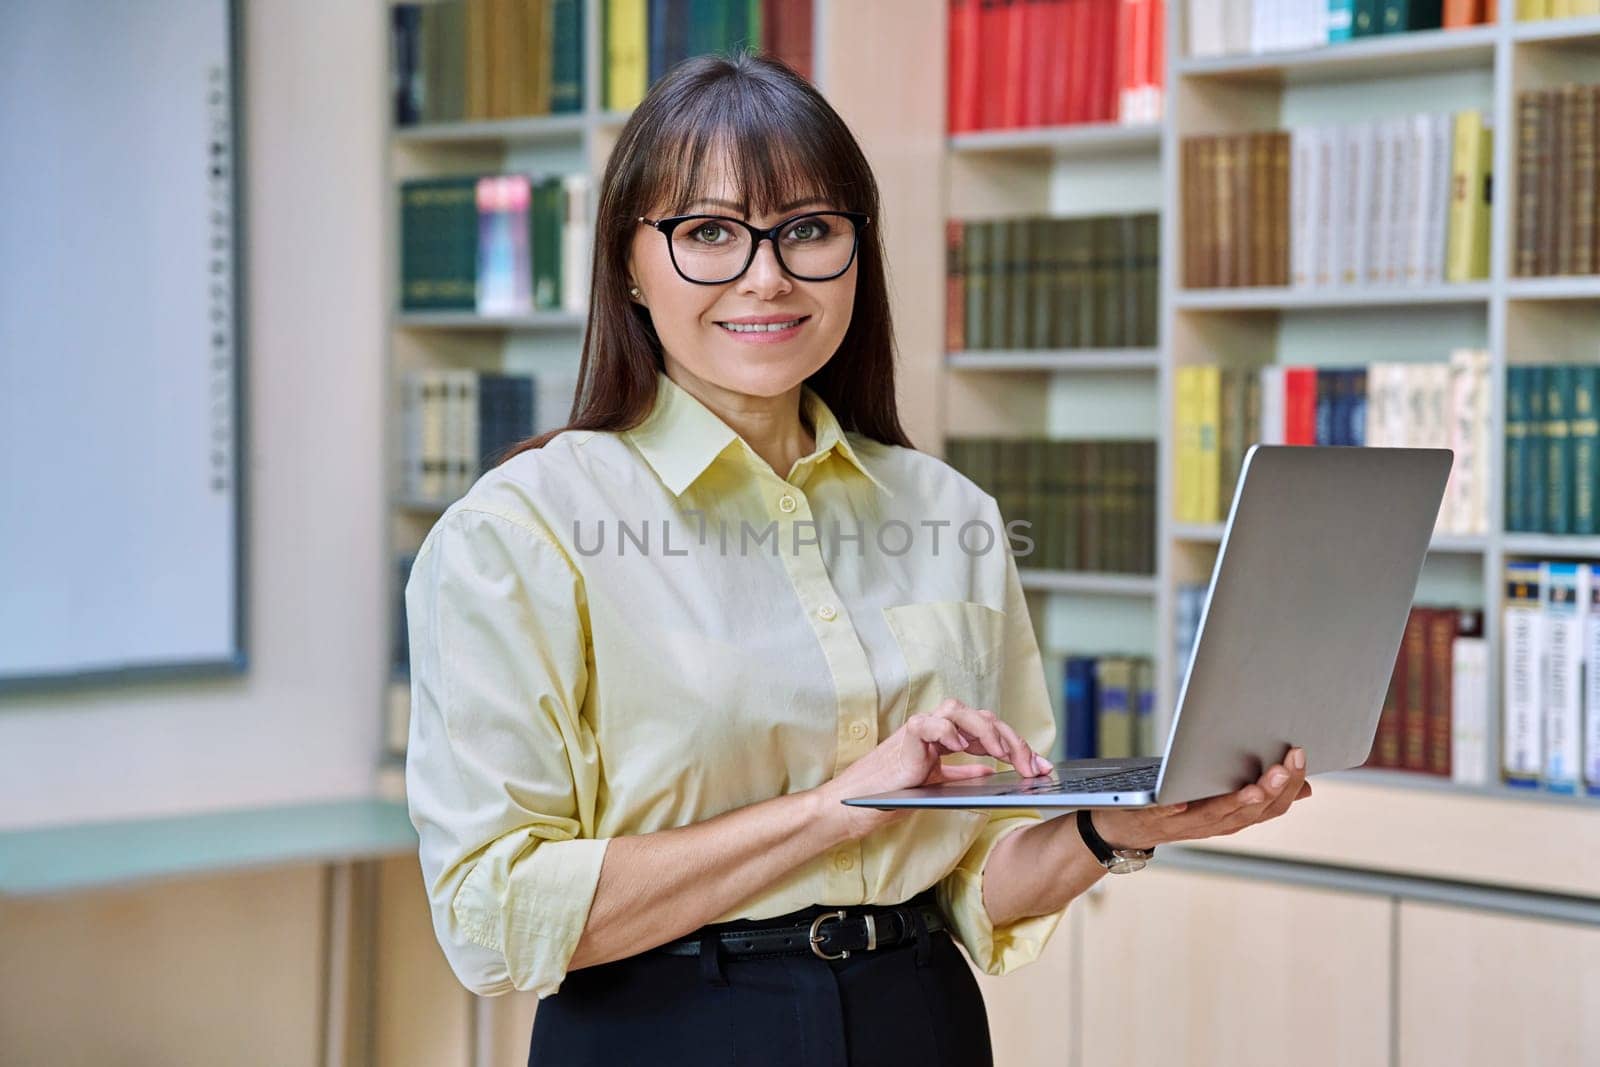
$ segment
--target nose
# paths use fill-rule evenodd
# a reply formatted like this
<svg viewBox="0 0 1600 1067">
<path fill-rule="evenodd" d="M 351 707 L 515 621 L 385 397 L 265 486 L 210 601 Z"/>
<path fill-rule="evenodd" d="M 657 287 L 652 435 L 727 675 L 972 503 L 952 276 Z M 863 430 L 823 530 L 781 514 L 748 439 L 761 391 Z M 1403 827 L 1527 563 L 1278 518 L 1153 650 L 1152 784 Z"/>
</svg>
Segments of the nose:
<svg viewBox="0 0 1600 1067">
<path fill-rule="evenodd" d="M 762 239 L 757 245 L 754 259 L 740 281 L 740 289 L 766 298 L 792 287 L 790 280 L 778 261 L 775 246 L 771 239 Z"/>
</svg>

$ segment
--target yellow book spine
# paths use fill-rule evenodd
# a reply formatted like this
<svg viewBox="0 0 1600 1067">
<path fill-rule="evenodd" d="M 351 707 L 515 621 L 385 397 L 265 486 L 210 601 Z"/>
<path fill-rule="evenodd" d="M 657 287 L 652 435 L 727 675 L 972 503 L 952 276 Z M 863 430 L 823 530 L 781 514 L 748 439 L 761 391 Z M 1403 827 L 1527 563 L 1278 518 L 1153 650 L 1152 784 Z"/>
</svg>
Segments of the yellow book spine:
<svg viewBox="0 0 1600 1067">
<path fill-rule="evenodd" d="M 630 110 L 641 101 L 647 88 L 648 76 L 647 13 L 645 0 L 607 0 L 606 45 L 607 94 L 606 107 L 613 110 Z"/>
<path fill-rule="evenodd" d="M 1174 514 L 1175 520 L 1184 523 L 1196 522 L 1195 490 L 1197 486 L 1195 474 L 1195 426 L 1193 418 L 1193 388 L 1195 367 L 1181 367 L 1176 370 L 1174 445 L 1176 495 Z"/>
<path fill-rule="evenodd" d="M 1490 276 L 1490 252 L 1491 214 L 1490 191 L 1492 183 L 1494 130 L 1490 127 L 1482 124 L 1482 116 L 1479 112 L 1478 117 L 1480 129 L 1477 146 L 1479 154 L 1476 185 L 1472 203 L 1473 253 L 1471 278 L 1486 279 Z"/>
<path fill-rule="evenodd" d="M 1454 118 L 1447 253 L 1445 279 L 1450 282 L 1466 282 L 1476 277 L 1473 271 L 1476 258 L 1474 244 L 1477 232 L 1474 208 L 1479 199 L 1483 177 L 1479 170 L 1482 159 L 1480 146 L 1483 130 L 1481 113 L 1473 109 L 1456 113 Z"/>
<path fill-rule="evenodd" d="M 1550 0 L 1519 0 L 1518 8 L 1519 18 L 1525 21 L 1540 20 L 1550 18 Z"/>
<path fill-rule="evenodd" d="M 1568 18 L 1576 14 L 1572 0 L 1547 0 L 1548 11 L 1547 18 Z"/>
<path fill-rule="evenodd" d="M 1198 512 L 1202 523 L 1214 523 L 1220 521 L 1220 450 L 1221 367 L 1214 365 L 1199 368 L 1197 379 L 1199 441 L 1197 452 Z"/>
</svg>

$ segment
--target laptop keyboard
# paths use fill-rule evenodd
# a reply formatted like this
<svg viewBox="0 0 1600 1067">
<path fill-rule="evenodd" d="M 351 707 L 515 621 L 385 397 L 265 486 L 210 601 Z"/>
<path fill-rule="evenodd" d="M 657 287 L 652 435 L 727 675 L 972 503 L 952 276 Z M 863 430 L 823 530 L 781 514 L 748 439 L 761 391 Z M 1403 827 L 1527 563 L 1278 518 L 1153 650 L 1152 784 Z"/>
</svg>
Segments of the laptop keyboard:
<svg viewBox="0 0 1600 1067">
<path fill-rule="evenodd" d="M 1160 763 L 1128 770 L 1102 774 L 1087 774 L 1065 777 L 1060 782 L 1052 781 L 1028 785 L 1020 785 L 1009 792 L 1016 794 L 1095 793 L 1154 790 L 1160 773 Z"/>
</svg>

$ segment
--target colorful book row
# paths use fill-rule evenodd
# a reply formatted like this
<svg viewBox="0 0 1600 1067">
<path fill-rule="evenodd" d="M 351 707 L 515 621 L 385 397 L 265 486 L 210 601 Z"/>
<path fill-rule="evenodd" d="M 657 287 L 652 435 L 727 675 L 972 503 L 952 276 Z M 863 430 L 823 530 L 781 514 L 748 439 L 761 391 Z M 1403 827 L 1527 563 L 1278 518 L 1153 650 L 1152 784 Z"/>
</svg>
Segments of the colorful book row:
<svg viewBox="0 0 1600 1067">
<path fill-rule="evenodd" d="M 813 0 L 601 0 L 604 50 L 604 106 L 610 110 L 632 110 L 661 76 L 684 59 L 710 53 L 730 54 L 739 49 L 764 52 L 780 59 L 807 79 L 812 78 Z"/>
<path fill-rule="evenodd" d="M 1159 755 L 1154 726 L 1154 666 L 1147 656 L 1068 656 L 1063 666 L 1062 695 L 1056 743 L 1050 759 L 1104 759 Z"/>
<path fill-rule="evenodd" d="M 1114 122 L 1152 123 L 1160 120 L 1163 108 L 1165 0 L 949 0 L 948 129 L 953 134 L 980 130 Z"/>
<path fill-rule="evenodd" d="M 949 350 L 1107 348 L 1148 347 L 1157 344 L 1157 298 L 1159 275 L 1159 217 L 1153 214 L 1068 218 L 1025 217 L 947 222 L 947 265 L 946 342 Z"/>
<path fill-rule="evenodd" d="M 1600 85 L 1567 84 L 1557 89 L 1523 91 L 1517 97 L 1518 132 L 1515 267 L 1516 276 L 1589 275 L 1600 272 L 1600 228 L 1595 220 L 1600 193 Z"/>
<path fill-rule="evenodd" d="M 409 311 L 472 311 L 482 315 L 514 315 L 540 311 L 585 312 L 592 240 L 588 206 L 592 181 L 585 175 L 502 174 L 415 179 L 402 183 L 400 194 L 401 222 L 401 309 Z"/>
<path fill-rule="evenodd" d="M 1336 126 L 1300 126 L 1290 130 L 1185 138 L 1182 147 L 1185 285 L 1191 288 L 1288 285 L 1297 288 L 1423 285 L 1488 278 L 1492 135 L 1478 110 L 1448 114 L 1421 114 Z"/>
<path fill-rule="evenodd" d="M 398 3 L 391 10 L 391 85 L 395 123 L 400 126 L 582 112 L 584 104 L 584 0 L 439 0 L 427 3 Z"/>
<path fill-rule="evenodd" d="M 1481 349 L 1454 350 L 1446 363 L 1377 363 L 1355 367 L 1313 367 L 1270 365 L 1258 368 L 1227 368 L 1205 364 L 1176 368 L 1174 401 L 1175 521 L 1210 525 L 1226 519 L 1245 452 L 1251 443 L 1294 445 L 1451 448 L 1456 454 L 1436 527 L 1440 534 L 1483 535 L 1489 531 L 1489 354 Z"/>
<path fill-rule="evenodd" d="M 1591 563 L 1508 561 L 1505 575 L 1502 774 L 1507 784 L 1571 794 L 1580 791 L 1600 796 L 1600 580 L 1600 565 Z"/>
<path fill-rule="evenodd" d="M 1497 0 L 1417 0 L 1188 0 L 1189 56 L 1198 58 L 1314 49 L 1371 36 L 1441 28 L 1461 28 L 1497 21 Z"/>
<path fill-rule="evenodd" d="M 1505 405 L 1506 451 L 1506 531 L 1592 535 L 1600 532 L 1596 501 L 1600 486 L 1600 366 L 1564 364 L 1508 366 Z"/>
<path fill-rule="evenodd" d="M 1020 536 L 1013 538 L 1020 568 L 1148 575 L 1155 571 L 1155 442 L 1131 440 L 1063 440 L 966 437 L 947 440 L 946 461 L 994 497 L 1007 528 L 1021 519 L 1028 524 L 1018 530 L 1033 542 L 1024 547 Z"/>
</svg>

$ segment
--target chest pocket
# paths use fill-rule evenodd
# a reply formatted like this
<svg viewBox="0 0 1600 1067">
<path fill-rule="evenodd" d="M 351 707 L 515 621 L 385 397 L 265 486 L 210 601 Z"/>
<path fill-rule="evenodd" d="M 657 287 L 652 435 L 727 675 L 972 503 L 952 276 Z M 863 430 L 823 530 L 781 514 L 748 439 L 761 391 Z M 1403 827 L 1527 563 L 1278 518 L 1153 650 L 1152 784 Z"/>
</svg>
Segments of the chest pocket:
<svg viewBox="0 0 1600 1067">
<path fill-rule="evenodd" d="M 893 606 L 881 609 L 906 662 L 908 691 L 904 716 L 933 711 L 945 697 L 954 697 L 971 706 L 996 710 L 1003 658 L 1004 612 L 975 601 L 941 601 Z"/>
</svg>

